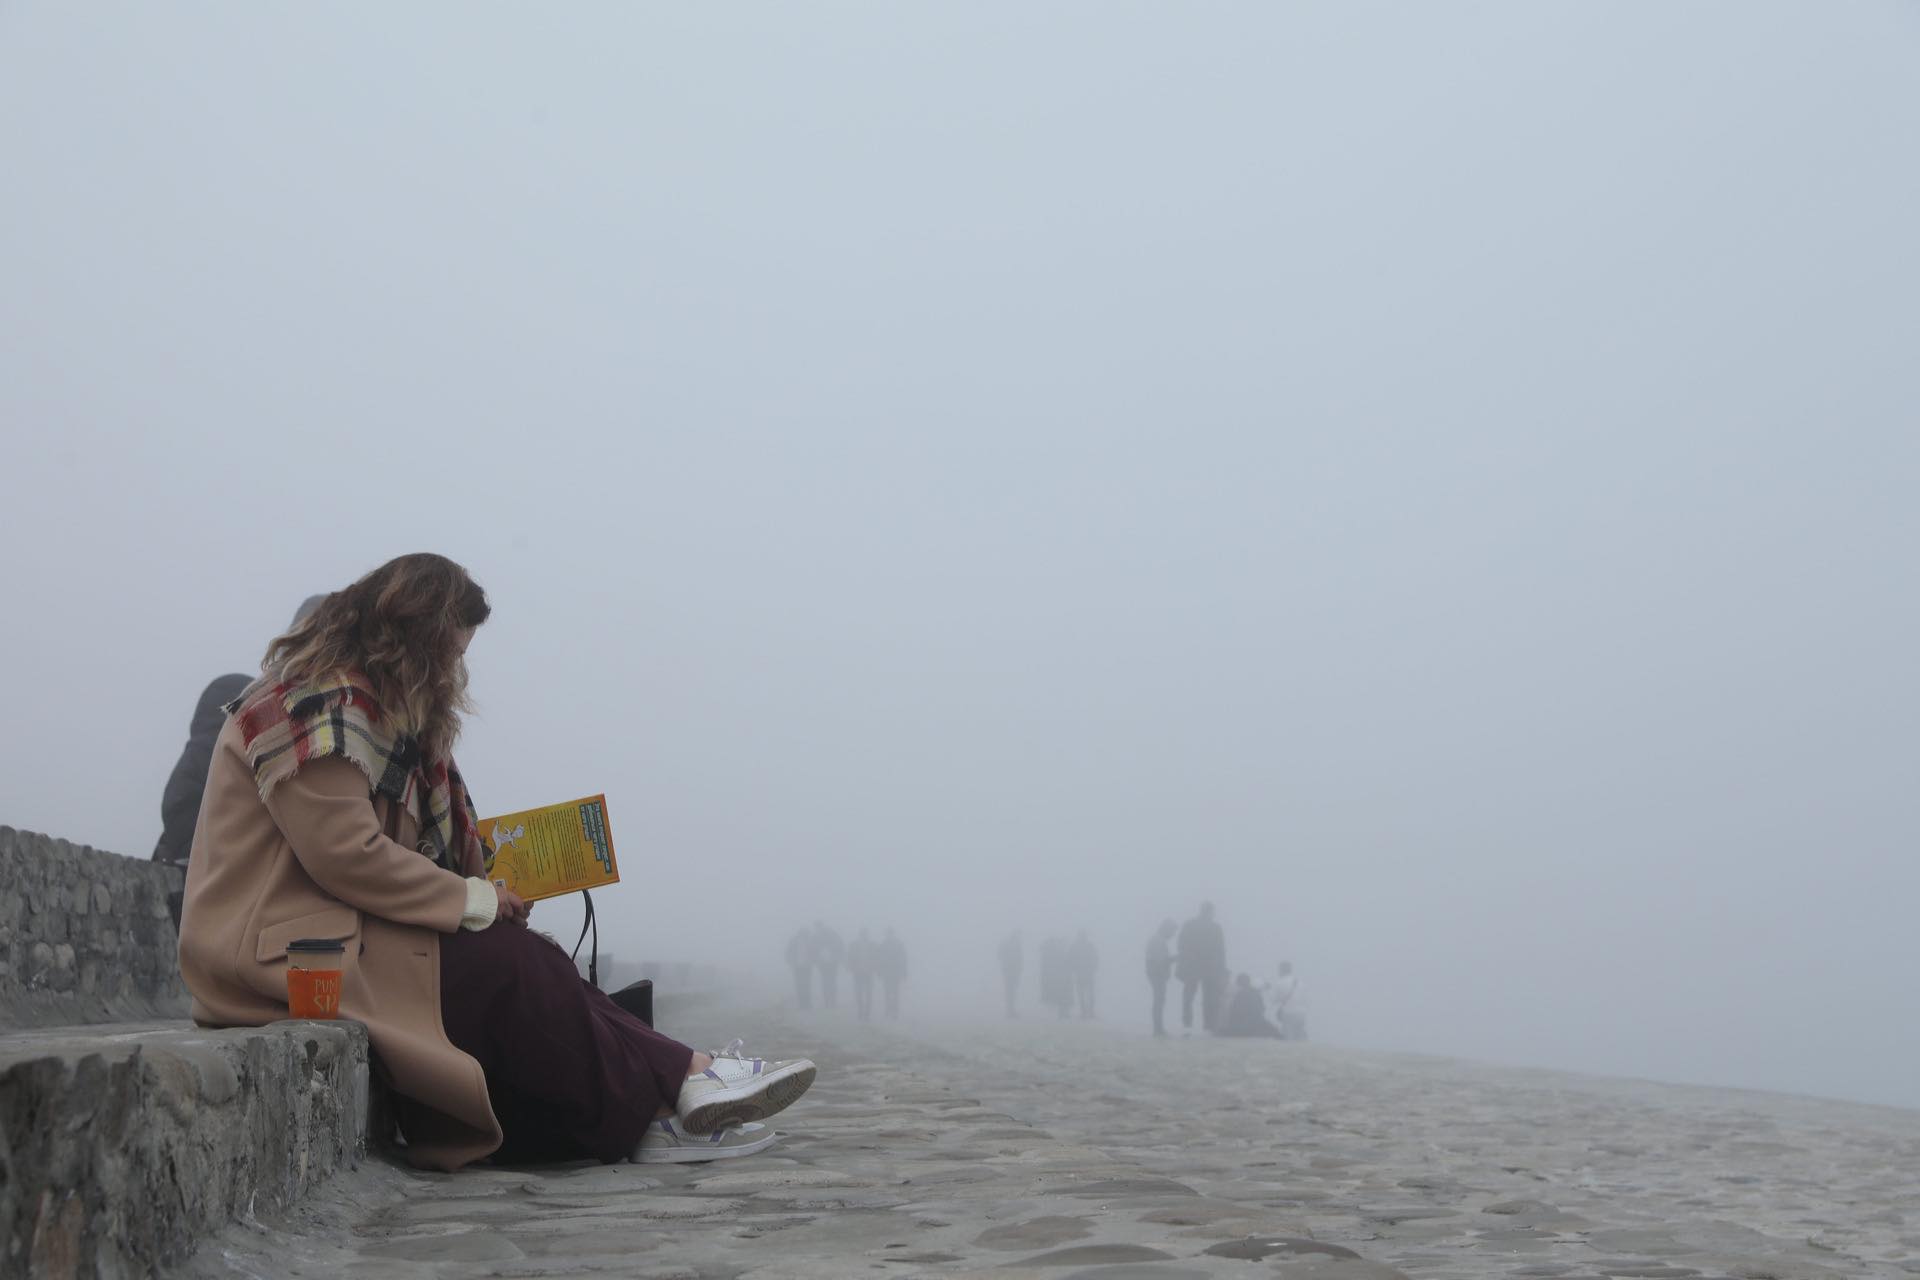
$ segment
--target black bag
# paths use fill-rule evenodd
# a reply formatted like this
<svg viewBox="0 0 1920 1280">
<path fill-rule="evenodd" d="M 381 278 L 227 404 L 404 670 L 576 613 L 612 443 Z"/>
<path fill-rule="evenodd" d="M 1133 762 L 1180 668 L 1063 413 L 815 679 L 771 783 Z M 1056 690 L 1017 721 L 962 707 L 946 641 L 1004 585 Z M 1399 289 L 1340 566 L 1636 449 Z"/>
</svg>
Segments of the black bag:
<svg viewBox="0 0 1920 1280">
<path fill-rule="evenodd" d="M 653 1025 L 653 982 L 649 979 L 642 979 L 608 996 L 618 1006 L 640 1020 L 651 1029 Z M 584 914 L 581 934 L 573 951 L 575 960 L 582 944 L 586 942 L 591 930 L 592 944 L 589 957 L 588 982 L 598 988 L 597 952 L 598 948 L 597 922 L 590 894 L 583 890 Z"/>
<path fill-rule="evenodd" d="M 636 1017 L 651 1028 L 654 1024 L 653 1013 L 653 982 L 649 979 L 642 979 L 610 995 L 610 999 L 621 1008 Z"/>
</svg>

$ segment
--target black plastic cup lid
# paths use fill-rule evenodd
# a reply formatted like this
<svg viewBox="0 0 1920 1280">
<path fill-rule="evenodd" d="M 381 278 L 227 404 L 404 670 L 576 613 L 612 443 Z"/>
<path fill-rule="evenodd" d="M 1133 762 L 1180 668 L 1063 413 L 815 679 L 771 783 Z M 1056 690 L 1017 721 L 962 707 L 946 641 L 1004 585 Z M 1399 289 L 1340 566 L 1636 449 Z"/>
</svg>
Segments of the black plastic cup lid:
<svg viewBox="0 0 1920 1280">
<path fill-rule="evenodd" d="M 329 939 L 301 939 L 290 942 L 286 948 L 289 953 L 344 953 L 345 947 L 344 941 Z"/>
</svg>

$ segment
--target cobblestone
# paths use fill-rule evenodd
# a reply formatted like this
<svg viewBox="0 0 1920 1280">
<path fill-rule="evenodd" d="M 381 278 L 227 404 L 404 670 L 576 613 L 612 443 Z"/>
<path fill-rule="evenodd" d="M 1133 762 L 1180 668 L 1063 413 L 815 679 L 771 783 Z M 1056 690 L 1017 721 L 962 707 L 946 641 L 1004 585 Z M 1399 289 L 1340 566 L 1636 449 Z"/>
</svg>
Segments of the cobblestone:
<svg viewBox="0 0 1920 1280">
<path fill-rule="evenodd" d="M 1291 1280 L 1591 1280 L 1598 1276 L 1709 1280 L 1906 1280 L 1920 1264 L 1920 1112 L 1520 1070 L 1274 1042 L 1154 1041 L 1109 1027 L 1034 1023 L 882 1027 L 716 1007 L 673 1033 L 704 1045 L 745 1033 L 760 1052 L 812 1054 L 822 1065 L 816 1089 L 777 1122 L 789 1136 L 765 1155 L 709 1165 L 481 1169 L 440 1177 L 377 1163 L 336 1181 L 287 1220 L 231 1229 L 187 1264 L 187 1276 L 509 1277 L 617 1275 L 682 1280 L 800 1280 L 868 1275 L 1088 1278 L 1275 1276 Z"/>
</svg>

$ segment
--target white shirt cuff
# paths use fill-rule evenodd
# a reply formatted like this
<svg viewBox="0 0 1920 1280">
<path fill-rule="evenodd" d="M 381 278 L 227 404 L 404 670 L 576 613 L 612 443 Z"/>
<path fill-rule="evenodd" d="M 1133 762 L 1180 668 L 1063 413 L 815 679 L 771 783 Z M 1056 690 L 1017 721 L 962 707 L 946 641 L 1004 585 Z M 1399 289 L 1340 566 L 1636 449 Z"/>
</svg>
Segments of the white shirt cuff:
<svg viewBox="0 0 1920 1280">
<path fill-rule="evenodd" d="M 466 881 L 467 903 L 461 919 L 461 927 L 466 930 L 477 931 L 488 928 L 494 923 L 498 908 L 498 898 L 493 885 L 488 880 L 478 877 L 469 877 Z"/>
</svg>

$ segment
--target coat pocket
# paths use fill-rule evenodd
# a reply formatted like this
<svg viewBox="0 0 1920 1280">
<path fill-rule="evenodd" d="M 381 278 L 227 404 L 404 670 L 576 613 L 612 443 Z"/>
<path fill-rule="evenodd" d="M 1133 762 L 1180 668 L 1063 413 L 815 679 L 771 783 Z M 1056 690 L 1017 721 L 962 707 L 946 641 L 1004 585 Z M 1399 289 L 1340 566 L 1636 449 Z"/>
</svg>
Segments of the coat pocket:
<svg viewBox="0 0 1920 1280">
<path fill-rule="evenodd" d="M 255 957 L 258 962 L 264 963 L 285 957 L 289 942 L 307 938 L 349 941 L 360 932 L 361 922 L 360 913 L 352 907 L 342 904 L 295 918 L 286 922 L 263 928 L 258 935 Z"/>
</svg>

